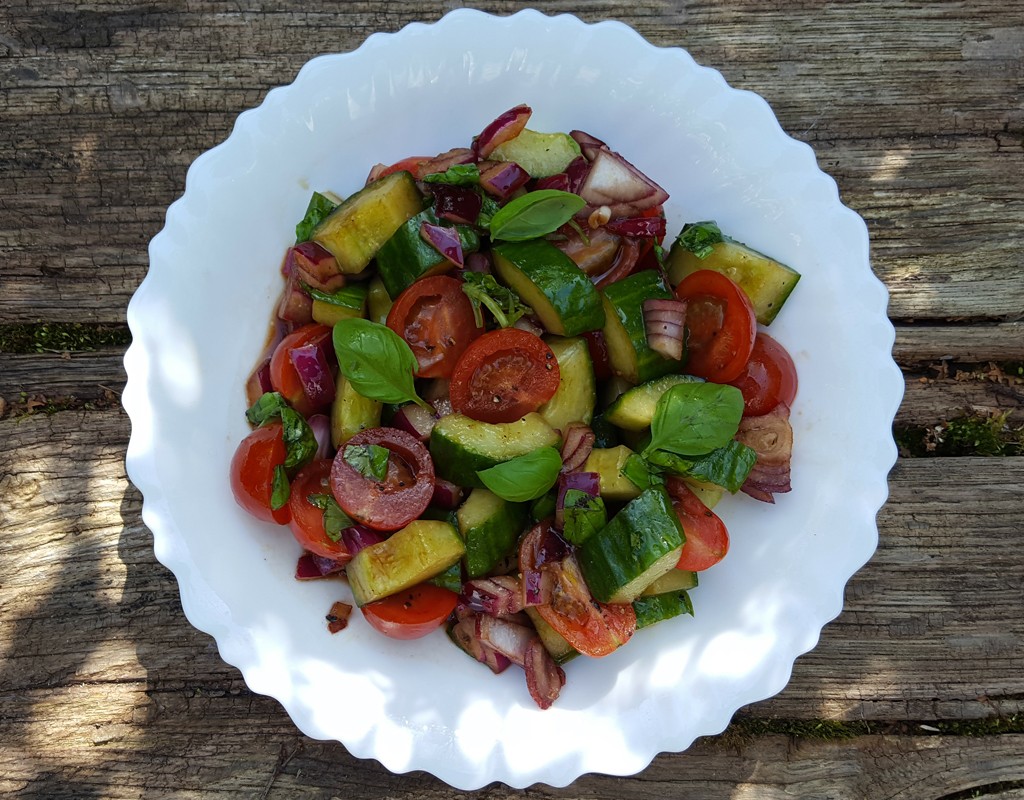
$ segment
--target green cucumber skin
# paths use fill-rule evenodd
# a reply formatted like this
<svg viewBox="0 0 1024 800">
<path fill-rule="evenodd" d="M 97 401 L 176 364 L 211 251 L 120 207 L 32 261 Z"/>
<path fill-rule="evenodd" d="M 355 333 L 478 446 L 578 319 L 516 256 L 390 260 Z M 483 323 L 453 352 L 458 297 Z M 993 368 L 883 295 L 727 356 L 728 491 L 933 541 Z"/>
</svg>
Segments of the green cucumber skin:
<svg viewBox="0 0 1024 800">
<path fill-rule="evenodd" d="M 568 337 L 600 329 L 604 323 L 604 310 L 599 293 L 588 276 L 567 255 L 545 240 L 531 240 L 522 242 L 507 242 L 493 248 L 496 270 L 505 283 L 515 288 L 515 277 L 508 277 L 516 270 L 546 298 L 561 326 L 561 330 L 542 319 L 551 332 Z"/>
<path fill-rule="evenodd" d="M 572 422 L 591 423 L 596 403 L 596 384 L 592 361 L 586 339 L 549 337 L 544 339 L 558 360 L 560 372 L 560 383 L 555 395 L 537 411 L 553 428 L 563 431 Z"/>
<path fill-rule="evenodd" d="M 528 520 L 528 509 L 526 504 L 507 501 L 495 497 L 498 502 L 494 513 L 482 520 L 467 520 L 463 514 L 459 515 L 458 527 L 465 541 L 466 549 L 464 560 L 467 576 L 472 579 L 485 576 L 491 572 L 498 563 L 512 551 Z M 475 488 L 474 492 L 487 491 Z"/>
<path fill-rule="evenodd" d="M 679 361 L 668 359 L 648 347 L 643 312 L 643 302 L 648 299 L 668 299 L 674 296 L 666 286 L 661 276 L 655 270 L 644 270 L 607 286 L 602 291 L 617 318 L 625 329 L 634 348 L 636 367 L 636 383 L 642 383 L 673 371 L 678 371 L 685 362 L 686 355 L 684 350 L 683 358 Z"/>
<path fill-rule="evenodd" d="M 419 234 L 422 222 L 434 225 L 444 224 L 439 221 L 431 208 L 427 208 L 403 224 L 396 232 L 379 250 L 376 257 L 378 272 L 389 295 L 394 298 L 428 272 L 445 264 L 447 260 Z M 464 254 L 475 252 L 480 248 L 480 236 L 471 226 L 455 225 Z"/>
<path fill-rule="evenodd" d="M 685 537 L 679 520 L 663 487 L 652 487 L 644 491 L 627 505 L 600 531 L 588 539 L 578 550 L 579 563 L 585 579 L 594 597 L 601 602 L 608 602 L 617 591 L 637 578 L 659 559 L 682 545 Z"/>
<path fill-rule="evenodd" d="M 693 608 L 687 591 L 681 589 L 680 591 L 650 596 L 642 596 L 633 602 L 633 606 L 637 619 L 637 630 L 668 619 L 685 614 L 693 615 Z"/>
<path fill-rule="evenodd" d="M 430 437 L 429 450 L 438 475 L 464 488 L 484 488 L 477 472 L 544 446 L 556 446 L 560 440 L 558 434 L 535 412 L 516 422 L 495 425 L 471 420 L 463 415 L 455 414 L 444 417 L 435 425 Z M 478 445 L 475 451 L 472 431 L 473 427 L 487 433 L 500 432 L 501 446 L 486 452 Z M 457 429 L 459 425 L 468 426 L 471 430 L 460 435 Z"/>
</svg>

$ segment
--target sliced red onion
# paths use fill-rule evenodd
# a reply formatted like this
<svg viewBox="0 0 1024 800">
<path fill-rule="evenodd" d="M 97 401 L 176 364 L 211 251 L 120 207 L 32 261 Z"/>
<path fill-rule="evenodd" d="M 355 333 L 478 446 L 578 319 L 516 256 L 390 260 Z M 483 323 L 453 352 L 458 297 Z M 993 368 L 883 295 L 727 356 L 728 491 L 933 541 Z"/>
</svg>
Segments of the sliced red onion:
<svg viewBox="0 0 1024 800">
<path fill-rule="evenodd" d="M 585 157 L 581 156 L 573 160 L 566 168 L 565 172 L 569 181 L 568 191 L 572 193 L 578 194 L 591 168 L 590 162 Z"/>
<path fill-rule="evenodd" d="M 473 224 L 477 222 L 482 206 L 482 196 L 469 187 L 444 184 L 431 184 L 431 191 L 434 197 L 434 213 L 440 219 L 445 219 L 456 223 Z"/>
<path fill-rule="evenodd" d="M 590 276 L 601 276 L 609 270 L 622 245 L 622 238 L 603 227 L 587 232 L 585 237 L 567 225 L 563 230 L 567 237 L 564 241 L 553 241 L 552 243 L 570 257 L 583 272 Z"/>
<path fill-rule="evenodd" d="M 431 501 L 432 505 L 445 509 L 455 509 L 460 505 L 463 497 L 463 492 L 462 488 L 451 482 L 441 478 L 436 477 L 433 496 Z"/>
<path fill-rule="evenodd" d="M 341 538 L 346 550 L 353 556 L 366 547 L 380 543 L 386 538 L 384 534 L 357 523 L 341 531 Z"/>
<path fill-rule="evenodd" d="M 365 181 L 365 185 L 368 185 L 379 179 L 388 167 L 386 164 L 378 163 L 371 167 L 370 171 Z"/>
<path fill-rule="evenodd" d="M 480 186 L 490 194 L 501 199 L 506 199 L 527 183 L 530 178 L 529 173 L 519 165 L 514 162 L 494 162 L 487 165 L 480 173 Z"/>
<path fill-rule="evenodd" d="M 529 642 L 524 657 L 524 663 L 527 685 L 530 695 L 542 710 L 549 708 L 558 697 L 566 679 L 564 670 L 556 664 L 538 637 L 534 636 Z"/>
<path fill-rule="evenodd" d="M 247 381 L 246 386 L 246 393 L 248 405 L 251 406 L 265 393 L 273 390 L 270 379 L 270 358 L 267 357 L 254 369 Z"/>
<path fill-rule="evenodd" d="M 596 281 L 596 287 L 602 288 L 631 274 L 639 259 L 640 247 L 638 240 L 631 238 L 624 238 L 609 270 Z"/>
<path fill-rule="evenodd" d="M 463 255 L 461 243 L 457 231 L 451 227 L 432 224 L 424 221 L 420 227 L 420 236 L 456 267 L 463 267 Z"/>
<path fill-rule="evenodd" d="M 781 402 L 777 407 L 767 414 L 755 417 L 745 417 L 741 420 L 736 440 L 752 448 L 758 457 L 741 490 L 745 493 L 763 502 L 774 503 L 773 494 L 791 492 L 790 476 L 793 440 L 792 428 L 789 419 L 790 409 Z"/>
<path fill-rule="evenodd" d="M 473 149 L 480 159 L 487 158 L 494 149 L 503 143 L 517 136 L 525 127 L 532 113 L 532 109 L 527 105 L 521 104 L 501 114 L 494 120 L 486 126 L 473 143 Z"/>
<path fill-rule="evenodd" d="M 342 560 L 329 559 L 307 552 L 298 559 L 295 575 L 296 580 L 310 580 L 319 579 L 338 574 L 343 571 L 348 559 Z"/>
<path fill-rule="evenodd" d="M 353 608 L 350 604 L 339 601 L 335 601 L 332 605 L 326 617 L 329 632 L 333 634 L 339 632 L 347 627 L 349 618 L 352 612 Z"/>
<path fill-rule="evenodd" d="M 469 148 L 455 148 L 421 162 L 417 170 L 417 176 L 422 176 L 445 172 L 452 166 L 474 163 L 477 159 L 474 151 Z"/>
<path fill-rule="evenodd" d="M 476 633 L 476 614 L 469 614 L 449 629 L 449 635 L 453 642 L 465 652 L 480 662 L 486 664 L 496 675 L 502 672 L 512 663 L 508 658 L 482 643 Z"/>
<path fill-rule="evenodd" d="M 537 524 L 521 538 L 519 550 L 519 567 L 523 589 L 524 604 L 528 606 L 543 605 L 551 602 L 553 580 L 551 572 L 569 551 L 568 545 L 551 525 L 548 519 Z"/>
<path fill-rule="evenodd" d="M 545 190 L 570 191 L 571 182 L 568 174 L 564 172 L 536 179 L 535 190 Z"/>
<path fill-rule="evenodd" d="M 294 271 L 289 275 L 285 289 L 282 295 L 277 308 L 277 315 L 278 319 L 298 325 L 304 325 L 312 322 L 312 299 L 300 288 L 298 275 Z"/>
<path fill-rule="evenodd" d="M 539 337 L 545 334 L 546 331 L 540 323 L 538 318 L 532 315 L 524 315 L 514 322 L 512 327 L 530 333 Z"/>
<path fill-rule="evenodd" d="M 409 403 L 400 407 L 396 412 L 392 420 L 392 427 L 406 431 L 423 442 L 428 441 L 432 430 L 438 418 L 427 410 L 414 403 Z"/>
<path fill-rule="evenodd" d="M 666 219 L 660 215 L 649 217 L 622 217 L 610 220 L 605 226 L 611 231 L 620 235 L 641 238 L 655 238 L 660 239 L 666 235 Z"/>
<path fill-rule="evenodd" d="M 286 262 L 290 267 L 290 272 L 298 272 L 301 279 L 306 283 L 316 288 L 328 291 L 325 287 L 329 285 L 333 287 L 330 291 L 335 291 L 344 285 L 344 277 L 334 256 L 317 242 L 307 241 L 296 245 L 288 250 Z"/>
<path fill-rule="evenodd" d="M 589 134 L 579 130 L 573 130 L 568 133 L 578 144 L 584 157 L 589 161 L 593 161 L 599 152 L 608 148 L 604 142 Z"/>
<path fill-rule="evenodd" d="M 599 496 L 600 473 L 586 472 L 573 472 L 561 475 L 558 482 L 558 489 L 555 516 L 555 526 L 560 529 L 564 526 L 564 516 L 565 496 L 570 489 L 581 491 L 595 497 Z"/>
<path fill-rule="evenodd" d="M 331 425 L 330 418 L 324 414 L 315 414 L 309 417 L 307 421 L 316 439 L 318 447 L 313 459 L 322 459 L 330 457 L 330 452 L 332 451 L 331 438 Z"/>
<path fill-rule="evenodd" d="M 613 216 L 628 216 L 663 203 L 669 198 L 668 193 L 620 155 L 608 150 L 598 150 L 586 178 L 578 193 L 592 206 L 608 205 Z"/>
<path fill-rule="evenodd" d="M 311 343 L 288 350 L 288 358 L 295 369 L 307 398 L 316 407 L 326 406 L 333 401 L 335 394 L 335 383 L 324 348 L 316 343 Z"/>
<path fill-rule="evenodd" d="M 474 252 L 465 256 L 465 267 L 466 271 L 490 274 L 492 271 L 491 259 L 489 253 L 479 252 Z"/>
<path fill-rule="evenodd" d="M 473 611 L 480 612 L 494 616 L 506 616 L 519 613 L 523 608 L 523 591 L 519 580 L 512 576 L 506 575 L 465 581 L 459 601 Z"/>
<path fill-rule="evenodd" d="M 596 437 L 590 427 L 581 423 L 570 423 L 563 431 L 564 442 L 561 451 L 562 464 L 561 473 L 572 473 L 581 468 L 590 456 Z"/>
<path fill-rule="evenodd" d="M 680 360 L 683 352 L 684 324 L 687 303 L 681 300 L 653 298 L 643 301 L 642 310 L 648 346 L 668 359 Z"/>
<path fill-rule="evenodd" d="M 476 618 L 476 634 L 483 644 L 493 649 L 507 658 L 513 663 L 521 667 L 525 666 L 527 648 L 531 639 L 536 637 L 536 633 L 529 628 L 485 614 L 479 614 Z"/>
<path fill-rule="evenodd" d="M 523 597 L 524 607 L 544 605 L 550 603 L 554 584 L 553 574 L 548 570 L 538 569 L 531 569 L 523 572 L 521 576 L 523 588 Z"/>
</svg>

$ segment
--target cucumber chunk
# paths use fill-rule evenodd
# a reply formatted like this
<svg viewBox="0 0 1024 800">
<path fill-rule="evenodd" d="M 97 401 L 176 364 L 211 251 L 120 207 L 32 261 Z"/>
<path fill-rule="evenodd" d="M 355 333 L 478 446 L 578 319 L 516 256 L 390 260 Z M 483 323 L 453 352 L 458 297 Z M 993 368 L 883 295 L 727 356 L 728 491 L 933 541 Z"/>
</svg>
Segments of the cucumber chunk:
<svg viewBox="0 0 1024 800">
<path fill-rule="evenodd" d="M 512 423 L 484 423 L 460 414 L 449 414 L 437 422 L 431 433 L 429 449 L 437 472 L 440 476 L 462 487 L 485 487 L 477 475 L 479 471 L 546 446 L 558 446 L 560 439 L 559 435 L 538 413 L 531 413 Z"/>
<path fill-rule="evenodd" d="M 475 488 L 457 512 L 458 528 L 465 542 L 466 551 L 464 561 L 468 578 L 477 578 L 489 574 L 501 560 L 511 553 L 528 520 L 528 510 L 525 504 L 506 501 L 486 489 Z"/>
<path fill-rule="evenodd" d="M 406 222 L 381 247 L 376 256 L 376 262 L 379 275 L 390 297 L 395 298 L 418 279 L 445 273 L 454 268 L 454 264 L 439 253 L 437 249 L 424 240 L 420 233 L 421 225 L 425 222 L 432 225 L 446 224 L 439 221 L 432 208 L 427 208 Z M 454 225 L 464 254 L 477 251 L 480 246 L 480 237 L 472 227 L 465 225 Z"/>
<path fill-rule="evenodd" d="M 599 493 L 603 499 L 615 501 L 624 501 L 631 500 L 639 496 L 641 492 L 640 488 L 622 473 L 622 469 L 633 451 L 624 444 L 609 448 L 594 448 L 586 461 L 582 471 L 587 472 L 595 472 L 599 474 Z"/>
<path fill-rule="evenodd" d="M 383 244 L 391 238 L 400 226 L 422 210 L 424 201 L 411 174 L 403 171 L 393 173 L 368 185 L 347 199 L 317 225 L 312 234 L 312 239 L 333 254 L 342 273 L 355 274 L 365 269 Z"/>
<path fill-rule="evenodd" d="M 605 321 L 605 314 L 600 295 L 588 276 L 564 253 L 549 242 L 540 239 L 502 243 L 492 249 L 495 270 L 503 282 L 518 294 L 522 301 L 534 310 L 548 332 L 561 336 L 575 336 L 584 332 L 600 329 Z"/>
<path fill-rule="evenodd" d="M 541 133 L 524 128 L 516 137 L 503 143 L 493 150 L 490 156 L 491 160 L 511 161 L 516 163 L 534 178 L 551 176 L 563 172 L 570 163 L 581 154 L 579 144 L 566 133 Z"/>
<path fill-rule="evenodd" d="M 603 330 L 611 366 L 614 372 L 635 385 L 679 369 L 681 362 L 666 358 L 648 346 L 642 308 L 645 300 L 653 298 L 666 299 L 672 296 L 659 274 L 653 270 L 644 270 L 607 286 L 602 290 L 605 309 L 605 322 Z"/>
<path fill-rule="evenodd" d="M 800 279 L 800 274 L 789 267 L 743 244 L 727 239 L 713 245 L 711 254 L 702 260 L 678 243 L 673 244 L 667 262 L 670 281 L 674 287 L 688 275 L 699 270 L 708 269 L 722 273 L 739 285 L 750 298 L 758 324 L 768 325 L 773 321 Z"/>
<path fill-rule="evenodd" d="M 702 382 L 702 379 L 693 376 L 674 374 L 669 374 L 629 389 L 617 398 L 604 412 L 604 419 L 620 428 L 631 431 L 639 431 L 650 427 L 658 400 L 671 388 L 677 384 L 691 382 Z"/>
<path fill-rule="evenodd" d="M 450 523 L 430 520 L 416 520 L 383 541 L 362 549 L 347 565 L 346 570 L 353 596 L 358 606 L 389 596 L 443 573 L 462 558 L 465 548 L 462 539 Z"/>
<path fill-rule="evenodd" d="M 383 405 L 381 402 L 369 399 L 358 393 L 340 370 L 336 382 L 336 393 L 331 409 L 331 436 L 334 447 L 339 448 L 360 431 L 380 426 Z"/>
<path fill-rule="evenodd" d="M 579 652 L 541 616 L 535 607 L 526 607 L 525 611 L 533 623 L 541 642 L 556 664 L 561 665 L 578 656 Z"/>
<path fill-rule="evenodd" d="M 698 573 L 690 571 L 677 569 L 672 569 L 650 584 L 642 593 L 643 597 L 687 590 L 698 587 Z"/>
<path fill-rule="evenodd" d="M 586 540 L 577 550 L 581 571 L 595 599 L 607 603 L 625 603 L 634 601 L 652 582 L 674 568 L 679 558 L 685 537 L 682 527 L 664 487 L 648 488 L 622 509 L 603 529 Z"/>
<path fill-rule="evenodd" d="M 668 619 L 685 614 L 693 615 L 693 607 L 687 592 L 684 590 L 640 597 L 632 603 L 637 619 L 637 630 Z"/>
<path fill-rule="evenodd" d="M 552 428 L 563 432 L 570 423 L 577 422 L 589 425 L 592 421 L 596 402 L 596 382 L 588 344 L 584 338 L 545 337 L 545 341 L 554 353 L 559 366 L 560 378 L 558 389 L 548 402 L 539 408 L 538 412 Z"/>
</svg>

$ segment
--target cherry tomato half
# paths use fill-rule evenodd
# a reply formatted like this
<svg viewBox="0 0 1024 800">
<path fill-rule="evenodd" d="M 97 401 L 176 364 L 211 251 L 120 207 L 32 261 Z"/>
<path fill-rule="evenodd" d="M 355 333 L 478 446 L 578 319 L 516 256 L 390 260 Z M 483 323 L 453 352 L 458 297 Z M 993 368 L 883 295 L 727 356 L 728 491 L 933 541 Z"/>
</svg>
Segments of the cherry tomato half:
<svg viewBox="0 0 1024 800">
<path fill-rule="evenodd" d="M 342 540 L 334 541 L 327 535 L 324 525 L 324 511 L 311 503 L 308 498 L 312 495 L 326 494 L 332 496 L 330 477 L 333 462 L 329 459 L 319 459 L 302 468 L 296 476 L 292 479 L 288 507 L 291 517 L 289 526 L 297 541 L 308 551 L 320 556 L 344 563 L 351 558 Z"/>
<path fill-rule="evenodd" d="M 435 480 L 433 465 L 429 453 L 421 442 L 409 433 L 393 428 L 372 428 L 360 432 L 347 441 L 347 446 L 377 445 L 390 450 L 387 474 L 383 480 L 375 480 L 365 477 L 344 459 L 345 447 L 340 448 L 334 459 L 331 474 L 331 487 L 339 505 L 352 519 L 376 530 L 392 531 L 400 529 L 420 516 L 433 496 Z"/>
<path fill-rule="evenodd" d="M 676 295 L 687 302 L 685 325 L 688 332 L 686 372 L 717 383 L 728 383 L 740 375 L 751 354 L 756 332 L 756 322 L 752 304 L 743 289 L 723 274 L 710 270 L 700 270 L 687 276 L 676 288 Z"/>
<path fill-rule="evenodd" d="M 406 640 L 420 638 L 441 626 L 453 611 L 459 596 L 453 591 L 428 583 L 421 583 L 408 589 L 361 607 L 361 611 L 369 624 L 381 633 L 392 638 Z"/>
<path fill-rule="evenodd" d="M 283 438 L 283 430 L 280 423 L 273 422 L 256 429 L 240 442 L 232 459 L 230 470 L 231 486 L 236 502 L 249 513 L 261 520 L 287 524 L 291 518 L 288 505 L 276 510 L 270 508 L 275 468 L 284 462 L 287 454 Z"/>
<path fill-rule="evenodd" d="M 451 379 L 450 396 L 453 409 L 474 419 L 490 423 L 512 422 L 537 409 L 554 395 L 559 385 L 560 375 L 557 360 L 550 348 L 536 335 L 512 327 L 486 333 L 471 343 L 457 363 Z"/>
<path fill-rule="evenodd" d="M 400 294 L 388 314 L 387 325 L 408 343 L 418 362 L 417 376 L 430 378 L 451 376 L 457 362 L 471 342 L 483 333 L 483 329 L 476 326 L 471 302 L 462 290 L 462 281 L 449 276 L 439 275 L 418 280 Z"/>
<path fill-rule="evenodd" d="M 765 333 L 757 333 L 751 355 L 743 371 L 731 384 L 740 390 L 743 395 L 745 407 L 743 416 L 759 416 L 769 413 L 780 403 L 791 406 L 796 394 L 798 382 L 795 364 L 784 347 Z"/>
<path fill-rule="evenodd" d="M 669 476 L 666 482 L 666 488 L 672 500 L 673 507 L 684 529 L 686 539 L 677 565 L 678 569 L 697 572 L 704 570 L 719 562 L 726 555 L 729 545 L 728 531 L 720 518 L 709 509 L 704 504 L 689 488 L 683 480 L 675 476 Z"/>
<path fill-rule="evenodd" d="M 330 339 L 333 330 L 328 326 L 314 323 L 302 327 L 284 337 L 275 349 L 270 362 L 270 377 L 272 388 L 283 396 L 296 411 L 307 417 L 325 407 L 313 404 L 307 396 L 298 374 L 289 357 L 289 350 Z"/>
</svg>

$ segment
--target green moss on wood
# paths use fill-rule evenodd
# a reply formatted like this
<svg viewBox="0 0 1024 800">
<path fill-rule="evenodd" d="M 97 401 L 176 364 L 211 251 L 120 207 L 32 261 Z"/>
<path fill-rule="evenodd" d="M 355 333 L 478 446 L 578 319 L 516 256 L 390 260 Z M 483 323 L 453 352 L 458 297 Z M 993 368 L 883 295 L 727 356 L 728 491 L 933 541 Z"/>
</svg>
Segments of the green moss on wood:
<svg viewBox="0 0 1024 800">
<path fill-rule="evenodd" d="M 126 347 L 131 341 L 130 332 L 126 325 L 67 323 L 42 323 L 38 324 L 14 324 L 0 325 L 0 352 L 9 353 L 76 352 L 93 351 L 108 347 Z"/>
</svg>

